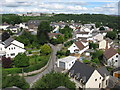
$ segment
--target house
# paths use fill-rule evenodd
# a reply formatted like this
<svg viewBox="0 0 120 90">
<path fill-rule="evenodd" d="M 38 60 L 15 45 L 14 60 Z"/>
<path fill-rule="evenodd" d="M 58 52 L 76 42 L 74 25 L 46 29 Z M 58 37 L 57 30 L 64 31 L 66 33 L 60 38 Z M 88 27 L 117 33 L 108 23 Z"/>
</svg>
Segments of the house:
<svg viewBox="0 0 120 90">
<path fill-rule="evenodd" d="M 103 40 L 99 42 L 98 43 L 99 47 L 98 48 L 102 50 L 109 49 L 110 47 L 110 45 L 108 41 L 107 40 Z"/>
<path fill-rule="evenodd" d="M 108 41 L 108 42 L 111 46 L 113 44 L 113 40 L 109 38 L 104 39 L 107 41 Z"/>
<path fill-rule="evenodd" d="M 22 23 L 18 24 L 19 28 L 23 27 L 21 28 L 25 29 L 28 29 L 28 27 L 26 23 Z"/>
<path fill-rule="evenodd" d="M 77 30 L 81 30 L 80 29 L 82 25 L 79 23 L 72 23 L 68 25 L 70 26 L 69 27 L 72 29 L 73 29 L 73 31 Z"/>
<path fill-rule="evenodd" d="M 102 41 L 104 37 L 103 35 L 99 33 L 100 34 L 97 34 L 92 37 L 94 39 L 92 40 L 96 42 L 97 41 Z"/>
<path fill-rule="evenodd" d="M 93 29 L 97 29 L 96 28 L 95 24 L 84 24 L 85 27 L 91 29 L 93 26 Z"/>
<path fill-rule="evenodd" d="M 63 34 L 59 33 L 48 33 L 49 37 L 52 38 L 57 39 L 58 34 L 59 35 L 64 36 Z"/>
<path fill-rule="evenodd" d="M 24 49 L 24 44 L 18 41 L 13 39 L 14 38 L 9 37 L 11 38 L 9 38 L 3 42 L 0 43 L 0 52 L 4 52 L 6 58 L 7 57 L 13 58 L 19 53 L 23 53 L 27 50 Z"/>
<path fill-rule="evenodd" d="M 52 22 L 50 25 L 50 26 L 55 27 L 59 26 L 60 29 L 62 29 L 67 25 L 69 24 L 66 23 L 61 21 L 57 23 L 56 22 Z"/>
<path fill-rule="evenodd" d="M 37 29 L 40 24 L 40 20 L 30 20 L 27 22 L 28 28 L 29 30 L 33 30 L 37 31 Z"/>
<path fill-rule="evenodd" d="M 6 30 L 10 30 L 12 33 L 18 33 L 20 30 L 19 26 L 10 26 L 6 28 Z"/>
<path fill-rule="evenodd" d="M 0 25 L 0 29 L 3 30 L 1 29 L 6 30 L 7 28 L 7 27 L 11 26 L 5 22 L 4 23 Z"/>
<path fill-rule="evenodd" d="M 84 43 L 80 41 L 77 41 L 75 42 L 67 49 L 70 50 L 70 53 L 77 53 L 81 54 L 89 48 L 89 46 L 87 46 L 87 45 L 84 41 Z M 85 46 L 85 44 L 86 44 L 86 45 Z"/>
<path fill-rule="evenodd" d="M 76 61 L 75 63 L 69 71 L 69 77 L 71 77 L 71 81 L 74 81 L 77 87 L 78 88 L 82 88 L 86 90 L 92 88 L 90 89 L 96 88 L 100 88 L 98 89 L 102 88 L 106 88 L 108 84 L 109 80 L 109 73 L 105 67 L 101 67 L 97 69 L 88 65 L 84 63 L 79 62 L 81 61 Z"/>
<path fill-rule="evenodd" d="M 110 66 L 114 67 L 112 66 L 116 67 L 120 67 L 120 55 L 115 49 L 111 47 L 112 48 L 110 48 L 106 50 L 105 51 L 103 55 L 103 58 L 105 62 L 108 66 Z"/>
<path fill-rule="evenodd" d="M 118 68 L 113 69 L 111 73 L 114 77 L 119 78 L 120 78 L 120 67 L 116 67 Z"/>
<path fill-rule="evenodd" d="M 74 64 L 77 59 L 77 58 L 73 56 L 69 56 L 64 58 L 58 59 L 57 63 L 57 67 L 64 69 L 65 69 L 69 70 Z"/>
<path fill-rule="evenodd" d="M 76 32 L 76 36 L 74 37 L 79 38 L 88 38 L 92 35 L 88 32 L 84 32 L 78 31 Z"/>
</svg>

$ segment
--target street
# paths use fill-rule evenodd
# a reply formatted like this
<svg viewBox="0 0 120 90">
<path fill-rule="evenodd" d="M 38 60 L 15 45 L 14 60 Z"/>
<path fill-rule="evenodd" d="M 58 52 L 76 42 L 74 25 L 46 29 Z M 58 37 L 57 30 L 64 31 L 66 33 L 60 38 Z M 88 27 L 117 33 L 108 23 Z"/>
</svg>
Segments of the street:
<svg viewBox="0 0 120 90">
<path fill-rule="evenodd" d="M 25 77 L 26 81 L 30 84 L 30 87 L 32 87 L 34 83 L 42 77 L 42 76 L 47 74 L 53 70 L 54 70 L 54 66 L 56 61 L 56 55 L 57 51 L 59 51 L 62 47 L 62 45 L 59 45 L 55 46 L 51 44 L 49 44 L 51 47 L 53 51 L 52 50 L 50 62 L 47 68 L 42 72 L 38 74 L 33 76 Z"/>
</svg>

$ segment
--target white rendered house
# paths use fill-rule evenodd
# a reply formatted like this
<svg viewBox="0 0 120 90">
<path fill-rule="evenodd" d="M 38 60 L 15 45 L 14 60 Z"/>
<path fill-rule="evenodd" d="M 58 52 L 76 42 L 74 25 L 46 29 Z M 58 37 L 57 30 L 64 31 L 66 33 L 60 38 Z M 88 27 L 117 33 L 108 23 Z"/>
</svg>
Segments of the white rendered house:
<svg viewBox="0 0 120 90">
<path fill-rule="evenodd" d="M 79 41 L 74 42 L 68 49 L 69 51 L 70 49 L 70 53 L 77 53 L 81 54 L 88 49 L 89 49 L 89 44 L 87 47 L 87 44 L 83 42 Z"/>
<path fill-rule="evenodd" d="M 19 42 L 18 41 L 13 39 L 14 38 L 10 38 L 6 40 L 5 41 L 0 43 L 0 52 L 5 52 L 5 57 L 8 57 L 13 58 L 19 53 L 23 53 L 27 50 L 24 49 L 24 44 Z"/>
<path fill-rule="evenodd" d="M 120 55 L 114 48 L 110 48 L 106 50 L 103 55 L 104 55 L 104 59 L 107 65 L 109 66 L 116 67 L 120 67 Z"/>
<path fill-rule="evenodd" d="M 71 77 L 71 81 L 74 81 L 78 89 L 79 88 L 83 88 L 85 90 L 90 89 L 92 90 L 94 88 L 98 88 L 98 89 L 102 88 L 106 88 L 108 85 L 109 81 L 109 77 L 110 77 L 109 73 L 105 67 L 95 68 L 88 65 L 80 62 L 81 61 L 76 61 L 75 63 L 69 71 L 69 77 Z"/>
<path fill-rule="evenodd" d="M 97 43 L 99 44 L 99 49 L 106 50 L 104 49 L 109 49 L 110 47 L 110 45 L 108 41 L 107 40 L 103 40 Z"/>
</svg>

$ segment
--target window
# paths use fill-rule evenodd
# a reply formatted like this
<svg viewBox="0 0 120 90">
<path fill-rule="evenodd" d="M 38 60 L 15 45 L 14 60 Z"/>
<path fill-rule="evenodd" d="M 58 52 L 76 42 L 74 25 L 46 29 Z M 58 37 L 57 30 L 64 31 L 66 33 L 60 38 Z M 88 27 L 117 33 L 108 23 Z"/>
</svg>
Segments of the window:
<svg viewBox="0 0 120 90">
<path fill-rule="evenodd" d="M 74 63 L 73 61 L 72 64 Z"/>
<path fill-rule="evenodd" d="M 99 89 L 101 87 L 101 83 L 99 83 Z"/>
<path fill-rule="evenodd" d="M 14 49 L 12 48 L 11 48 L 12 50 Z"/>
<path fill-rule="evenodd" d="M 75 46 L 74 45 L 74 47 L 75 47 Z"/>
<path fill-rule="evenodd" d="M 11 56 L 15 56 L 15 53 L 12 53 Z"/>
<path fill-rule="evenodd" d="M 71 66 L 71 64 L 68 65 Z"/>
<path fill-rule="evenodd" d="M 117 60 L 114 61 L 117 62 Z"/>
<path fill-rule="evenodd" d="M 101 77 L 100 78 L 101 80 Z"/>
<path fill-rule="evenodd" d="M 107 84 L 107 79 L 106 81 L 106 86 Z"/>
<path fill-rule="evenodd" d="M 97 81 L 97 79 L 94 80 Z"/>
<path fill-rule="evenodd" d="M 115 56 L 118 58 L 118 55 Z"/>
<path fill-rule="evenodd" d="M 15 47 L 14 48 L 15 50 Z"/>
<path fill-rule="evenodd" d="M 6 55 L 9 56 L 9 54 Z"/>
<path fill-rule="evenodd" d="M 10 51 L 10 48 L 9 49 Z"/>
</svg>

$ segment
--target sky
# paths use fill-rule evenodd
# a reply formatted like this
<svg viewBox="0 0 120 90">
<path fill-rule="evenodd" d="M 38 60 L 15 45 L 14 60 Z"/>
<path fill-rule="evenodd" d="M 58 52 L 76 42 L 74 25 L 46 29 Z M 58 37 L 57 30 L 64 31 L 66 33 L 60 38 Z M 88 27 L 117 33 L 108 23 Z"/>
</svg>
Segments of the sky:
<svg viewBox="0 0 120 90">
<path fill-rule="evenodd" d="M 0 13 L 18 13 L 16 14 L 21 13 L 33 12 L 44 13 L 58 13 L 73 14 L 77 14 L 88 13 L 93 14 L 91 13 L 98 14 L 118 14 L 118 4 L 119 0 L 2 0 L 0 3 Z"/>
</svg>

